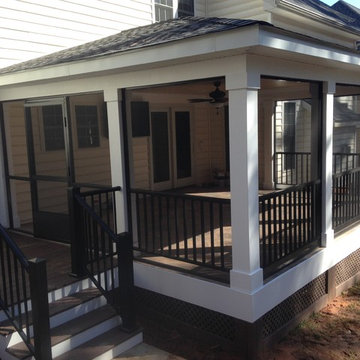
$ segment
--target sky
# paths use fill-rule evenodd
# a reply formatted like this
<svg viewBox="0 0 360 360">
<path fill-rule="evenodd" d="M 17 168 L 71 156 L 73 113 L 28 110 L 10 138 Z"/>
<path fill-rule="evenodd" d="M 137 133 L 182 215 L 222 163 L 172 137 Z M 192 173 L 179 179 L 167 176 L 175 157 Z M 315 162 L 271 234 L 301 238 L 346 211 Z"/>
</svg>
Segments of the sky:
<svg viewBox="0 0 360 360">
<path fill-rule="evenodd" d="M 360 0 L 344 0 L 348 3 L 355 6 L 360 8 Z M 338 1 L 336 0 L 320 0 L 323 2 L 331 6 L 332 5 Z"/>
</svg>

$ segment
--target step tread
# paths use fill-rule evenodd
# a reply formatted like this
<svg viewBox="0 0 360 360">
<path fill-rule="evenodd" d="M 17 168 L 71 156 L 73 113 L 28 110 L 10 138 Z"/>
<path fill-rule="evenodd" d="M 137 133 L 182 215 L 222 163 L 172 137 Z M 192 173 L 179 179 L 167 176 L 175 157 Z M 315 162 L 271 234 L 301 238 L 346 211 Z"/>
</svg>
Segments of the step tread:
<svg viewBox="0 0 360 360">
<path fill-rule="evenodd" d="M 74 336 L 103 322 L 118 315 L 113 308 L 109 305 L 105 305 L 100 308 L 96 309 L 85 314 L 77 318 L 75 318 L 55 328 L 51 329 L 51 345 L 54 346 L 60 343 L 69 339 Z M 10 354 L 20 359 L 30 355 L 25 343 L 21 342 L 7 349 Z"/>
<path fill-rule="evenodd" d="M 130 333 L 122 331 L 119 327 L 116 327 L 103 334 L 89 341 L 74 349 L 55 358 L 54 360 L 89 360 L 94 358 L 98 356 L 131 338 L 141 332 L 140 328 Z"/>
<path fill-rule="evenodd" d="M 97 288 L 88 288 L 57 300 L 53 302 L 49 303 L 49 313 L 50 317 L 77 306 L 101 295 L 101 294 Z M 16 331 L 14 327 L 8 319 L 0 323 L 0 335 L 6 336 Z M 32 324 L 32 313 L 30 310 L 29 315 L 29 323 Z"/>
</svg>

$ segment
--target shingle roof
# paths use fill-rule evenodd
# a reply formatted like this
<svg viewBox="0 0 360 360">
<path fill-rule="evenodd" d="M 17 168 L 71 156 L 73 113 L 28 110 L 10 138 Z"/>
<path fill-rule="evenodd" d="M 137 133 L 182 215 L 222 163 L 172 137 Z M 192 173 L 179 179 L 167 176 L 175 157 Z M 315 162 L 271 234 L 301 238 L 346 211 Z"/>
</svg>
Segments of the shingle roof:
<svg viewBox="0 0 360 360">
<path fill-rule="evenodd" d="M 208 34 L 226 31 L 256 24 L 269 24 L 261 21 L 251 20 L 230 19 L 211 17 L 212 18 L 186 17 L 185 18 L 173 19 L 167 21 L 139 27 L 123 31 L 117 34 L 71 48 L 7 67 L 0 70 L 0 74 L 4 74 L 47 66 L 54 65 L 92 58 L 161 44 L 194 37 Z"/>
<path fill-rule="evenodd" d="M 345 15 L 354 19 L 355 20 L 354 22 L 356 26 L 360 28 L 360 9 L 354 6 L 349 4 L 342 0 L 341 0 L 332 5 L 333 9 L 344 14 Z"/>
<path fill-rule="evenodd" d="M 337 25 L 341 26 L 347 29 L 357 31 L 355 32 L 360 32 L 360 14 L 356 15 L 353 13 L 348 12 L 344 12 L 340 10 L 334 6 L 332 7 L 327 5 L 319 0 L 280 0 L 284 3 L 294 5 L 301 9 L 306 11 L 311 12 L 327 20 L 337 23 Z"/>
<path fill-rule="evenodd" d="M 334 122 L 338 124 L 349 125 L 350 123 L 359 124 L 359 114 L 350 109 L 346 103 L 342 103 L 337 99 L 335 97 L 334 108 Z"/>
</svg>

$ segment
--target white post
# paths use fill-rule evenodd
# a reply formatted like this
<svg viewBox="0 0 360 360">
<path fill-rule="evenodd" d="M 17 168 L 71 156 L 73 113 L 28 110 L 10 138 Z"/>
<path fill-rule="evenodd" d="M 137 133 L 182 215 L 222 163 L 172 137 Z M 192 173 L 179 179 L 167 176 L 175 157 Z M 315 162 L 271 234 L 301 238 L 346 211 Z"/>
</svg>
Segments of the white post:
<svg viewBox="0 0 360 360">
<path fill-rule="evenodd" d="M 119 233 L 127 230 L 127 211 L 126 200 L 125 177 L 125 172 L 123 148 L 122 116 L 121 109 L 121 95 L 116 88 L 113 88 L 104 90 L 104 101 L 106 102 L 107 108 L 109 135 L 110 158 L 111 172 L 112 186 L 121 186 L 122 190 L 116 197 L 117 219 L 117 232 Z"/>
<path fill-rule="evenodd" d="M 1 133 L 4 128 L 0 125 L 0 198 L 4 200 L 0 202 L 0 224 L 4 226 L 4 227 L 8 227 L 9 225 L 9 221 L 7 203 L 7 192 L 5 174 L 5 160 L 4 156 L 2 139 L 3 135 L 5 136 L 6 135 Z M 0 121 L 4 121 L 3 117 L 4 115 L 3 111 L 3 107 L 0 103 Z"/>
<path fill-rule="evenodd" d="M 230 158 L 231 209 L 232 239 L 232 269 L 230 273 L 230 287 L 250 294 L 263 285 L 263 272 L 260 266 L 259 239 L 258 170 L 258 90 L 260 86 L 260 76 L 256 74 L 243 73 L 233 74 L 226 77 L 226 87 L 229 92 L 229 112 Z"/>
<path fill-rule="evenodd" d="M 324 112 L 323 125 L 323 130 L 322 168 L 322 226 L 321 245 L 325 247 L 331 244 L 334 238 L 334 231 L 332 227 L 332 212 L 333 208 L 332 199 L 333 193 L 332 195 L 333 155 L 333 124 L 334 102 L 334 94 L 336 91 L 336 84 L 333 82 L 323 82 L 323 106 Z"/>
</svg>

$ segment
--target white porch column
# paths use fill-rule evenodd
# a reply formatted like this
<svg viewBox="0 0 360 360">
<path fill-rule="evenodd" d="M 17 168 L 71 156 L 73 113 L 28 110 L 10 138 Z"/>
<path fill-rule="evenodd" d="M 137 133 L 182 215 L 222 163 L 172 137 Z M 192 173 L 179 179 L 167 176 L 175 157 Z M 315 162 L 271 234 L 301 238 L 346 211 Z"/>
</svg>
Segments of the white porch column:
<svg viewBox="0 0 360 360">
<path fill-rule="evenodd" d="M 333 206 L 332 201 L 332 190 L 333 158 L 333 125 L 334 103 L 334 95 L 336 91 L 336 82 L 323 82 L 323 112 L 324 116 L 323 121 L 323 130 L 322 168 L 322 191 L 323 195 L 322 200 L 322 229 L 321 245 L 326 247 L 326 246 L 330 245 L 334 238 L 334 231 L 332 228 L 332 210 Z"/>
<path fill-rule="evenodd" d="M 125 177 L 125 172 L 123 148 L 122 116 L 121 109 L 121 93 L 115 88 L 113 88 L 104 90 L 104 100 L 107 106 L 109 137 L 110 158 L 111 172 L 112 186 L 121 186 L 122 190 L 116 197 L 117 219 L 117 229 L 118 233 L 122 232 L 127 230 L 127 213 L 126 200 Z"/>
<path fill-rule="evenodd" d="M 4 227 L 8 227 L 9 225 L 9 221 L 7 203 L 7 193 L 5 175 L 5 162 L 3 150 L 3 146 L 2 137 L 6 134 L 2 134 L 3 129 L 0 125 L 0 198 L 4 200 L 0 202 L 0 224 L 4 226 Z M 0 103 L 0 122 L 4 120 L 3 117 L 4 116 L 2 103 L 1 105 Z"/>
<path fill-rule="evenodd" d="M 229 92 L 229 121 L 230 143 L 230 168 L 231 202 L 232 246 L 232 255 L 233 267 L 230 273 L 230 287 L 248 293 L 252 293 L 263 284 L 263 273 L 260 267 L 259 238 L 258 181 L 258 90 L 260 86 L 260 75 L 245 73 L 233 74 L 226 77 L 226 87 Z"/>
</svg>

